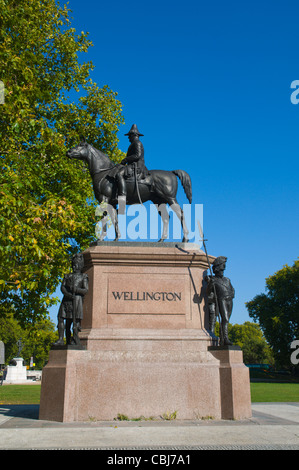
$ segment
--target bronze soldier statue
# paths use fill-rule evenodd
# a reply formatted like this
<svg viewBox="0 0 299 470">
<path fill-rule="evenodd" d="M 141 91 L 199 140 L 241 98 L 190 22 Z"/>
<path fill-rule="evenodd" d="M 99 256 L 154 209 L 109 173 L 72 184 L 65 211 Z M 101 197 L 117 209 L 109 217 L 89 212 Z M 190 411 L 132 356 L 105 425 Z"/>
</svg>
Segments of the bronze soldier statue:
<svg viewBox="0 0 299 470">
<path fill-rule="evenodd" d="M 80 345 L 78 333 L 81 329 L 81 321 L 83 318 L 83 299 L 88 290 L 88 278 L 87 274 L 81 272 L 84 266 L 83 254 L 81 253 L 73 256 L 72 263 L 73 272 L 65 275 L 61 286 L 61 290 L 64 295 L 58 313 L 58 327 L 59 339 L 54 344 L 54 346 L 64 345 L 64 332 L 66 335 L 66 344 Z M 71 334 L 71 326 L 73 322 L 73 337 Z"/>
<path fill-rule="evenodd" d="M 131 143 L 128 149 L 126 157 L 121 161 L 121 165 L 117 171 L 116 177 L 118 186 L 118 192 L 119 212 L 124 212 L 124 208 L 126 204 L 126 198 L 127 194 L 126 181 L 127 178 L 136 177 L 136 180 L 143 179 L 149 174 L 149 172 L 145 165 L 144 160 L 144 148 L 142 143 L 139 139 L 139 137 L 144 135 L 139 132 L 136 124 L 133 124 L 130 130 L 126 135 Z"/>
<path fill-rule="evenodd" d="M 219 312 L 220 318 L 220 345 L 232 345 L 228 337 L 228 325 L 232 313 L 233 303 L 233 299 L 235 295 L 235 291 L 229 279 L 223 275 L 226 265 L 227 257 L 220 256 L 215 259 L 212 265 L 214 276 L 208 276 L 204 279 L 208 282 L 207 290 L 209 309 L 209 318 L 210 322 L 209 327 L 213 334 L 215 331 L 216 316 Z"/>
</svg>

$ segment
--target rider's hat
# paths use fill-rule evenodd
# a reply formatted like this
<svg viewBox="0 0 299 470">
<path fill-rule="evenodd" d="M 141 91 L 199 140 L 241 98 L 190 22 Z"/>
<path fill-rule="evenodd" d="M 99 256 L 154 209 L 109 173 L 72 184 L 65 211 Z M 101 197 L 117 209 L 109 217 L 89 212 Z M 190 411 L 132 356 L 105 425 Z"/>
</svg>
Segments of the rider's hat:
<svg viewBox="0 0 299 470">
<path fill-rule="evenodd" d="M 133 124 L 130 130 L 127 134 L 124 135 L 127 136 L 131 134 L 135 134 L 139 136 L 143 136 L 143 134 L 139 133 L 138 129 L 136 124 Z"/>
</svg>

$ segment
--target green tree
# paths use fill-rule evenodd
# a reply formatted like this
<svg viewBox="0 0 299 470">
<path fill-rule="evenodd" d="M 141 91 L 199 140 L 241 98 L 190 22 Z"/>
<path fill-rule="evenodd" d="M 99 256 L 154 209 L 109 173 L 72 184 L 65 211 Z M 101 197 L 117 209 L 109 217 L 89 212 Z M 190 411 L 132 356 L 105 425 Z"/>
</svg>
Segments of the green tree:
<svg viewBox="0 0 299 470">
<path fill-rule="evenodd" d="M 247 321 L 242 324 L 229 324 L 228 330 L 229 338 L 234 345 L 239 345 L 243 352 L 243 362 L 249 364 L 262 364 L 264 363 L 272 365 L 274 360 L 272 351 L 266 340 L 260 327 L 257 323 Z M 215 331 L 217 336 L 219 336 L 219 325 L 217 322 Z"/>
<path fill-rule="evenodd" d="M 246 304 L 250 317 L 259 323 L 269 344 L 273 350 L 276 362 L 281 366 L 291 367 L 290 357 L 292 352 L 290 348 L 292 341 L 299 338 L 299 260 L 296 260 L 292 266 L 285 265 L 282 269 L 266 279 L 266 293 L 258 295 L 252 300 Z"/>
<path fill-rule="evenodd" d="M 22 356 L 28 366 L 30 363 L 30 359 L 32 356 L 35 364 L 35 369 L 42 369 L 48 360 L 49 352 L 52 345 L 58 338 L 58 334 L 56 329 L 54 323 L 47 319 L 43 319 L 38 321 L 33 325 L 27 327 L 24 332 L 24 347 L 22 351 Z"/>
<path fill-rule="evenodd" d="M 114 161 L 118 161 L 124 156 L 118 148 L 117 132 L 123 121 L 121 103 L 116 99 L 117 94 L 106 85 L 101 88 L 91 80 L 92 63 L 79 61 L 92 45 L 87 33 L 76 34 L 75 29 L 71 27 L 70 10 L 65 6 L 61 7 L 55 0 L 0 0 L 0 78 L 5 84 L 5 103 L 0 105 L 0 135 L 1 139 L 0 156 L 1 160 L 0 185 L 0 315 L 10 311 L 21 325 L 34 322 L 47 315 L 48 308 L 55 302 L 52 296 L 64 273 L 69 271 L 72 253 L 86 248 L 94 237 L 95 209 L 96 204 L 89 174 L 82 162 L 71 162 L 66 157 L 66 150 L 79 143 L 79 136 L 83 134 L 89 143 L 102 150 Z"/>
<path fill-rule="evenodd" d="M 260 327 L 257 323 L 247 321 L 240 325 L 239 324 L 229 325 L 229 333 L 231 341 L 235 344 L 240 346 L 243 352 L 244 363 L 262 364 L 265 363 L 269 364 L 273 364 L 273 355 L 272 351 L 265 338 Z"/>
<path fill-rule="evenodd" d="M 20 338 L 23 343 L 24 341 L 24 332 L 18 322 L 14 318 L 12 314 L 7 314 L 5 317 L 0 315 L 0 340 L 4 342 L 5 348 L 5 360 L 7 365 L 12 358 L 17 356 L 18 349 L 17 342 Z"/>
<path fill-rule="evenodd" d="M 11 314 L 0 317 L 0 340 L 4 342 L 5 348 L 5 360 L 7 365 L 18 353 L 18 340 L 21 340 L 22 344 L 21 356 L 25 361 L 26 365 L 30 365 L 30 358 L 33 357 L 35 362 L 35 369 L 42 369 L 48 359 L 49 351 L 53 343 L 59 338 L 54 324 L 48 319 L 42 319 L 33 324 L 29 325 L 25 328 L 22 328 L 18 321 Z"/>
</svg>

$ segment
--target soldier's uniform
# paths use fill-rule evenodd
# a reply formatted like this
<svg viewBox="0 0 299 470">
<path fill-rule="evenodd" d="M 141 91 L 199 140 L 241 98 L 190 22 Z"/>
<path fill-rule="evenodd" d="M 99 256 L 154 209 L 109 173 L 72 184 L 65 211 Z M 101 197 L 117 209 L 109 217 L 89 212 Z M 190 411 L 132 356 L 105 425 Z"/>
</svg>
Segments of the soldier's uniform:
<svg viewBox="0 0 299 470">
<path fill-rule="evenodd" d="M 126 164 L 125 169 L 125 177 L 129 177 L 134 175 L 134 169 L 132 164 L 136 163 L 136 166 L 138 178 L 143 179 L 148 175 L 148 171 L 145 165 L 144 158 L 144 148 L 142 142 L 139 140 L 135 140 L 129 147 L 125 159 L 122 160 L 122 163 Z"/>
<path fill-rule="evenodd" d="M 138 130 L 136 124 L 133 124 L 129 132 L 124 135 L 129 136 L 130 140 L 132 136 L 137 136 L 131 143 L 128 149 L 126 157 L 122 160 L 121 165 L 117 166 L 116 178 L 118 186 L 118 195 L 119 203 L 125 206 L 125 200 L 127 193 L 125 178 L 134 177 L 136 170 L 136 175 L 137 179 L 144 179 L 149 173 L 145 165 L 144 158 L 144 148 L 142 143 L 139 139 L 139 136 L 144 136 Z M 120 213 L 124 212 L 124 207 L 120 208 Z"/>
<path fill-rule="evenodd" d="M 221 319 L 221 339 L 224 344 L 231 344 L 228 338 L 228 325 L 232 311 L 233 303 L 233 299 L 235 295 L 235 291 L 229 278 L 219 275 L 219 267 L 222 272 L 225 269 L 226 257 L 217 257 L 213 264 L 213 271 L 216 275 L 207 279 L 208 284 L 207 291 L 209 308 L 210 318 L 209 316 L 210 324 L 210 329 L 214 334 L 216 317 L 216 308 L 218 305 L 218 309 Z M 216 292 L 216 298 L 214 297 Z"/>
<path fill-rule="evenodd" d="M 88 276 L 84 273 L 71 273 L 65 275 L 61 286 L 61 290 L 64 295 L 59 311 L 58 316 L 64 319 L 73 319 L 73 308 L 75 305 L 75 311 L 76 319 L 81 320 L 83 319 L 83 296 L 87 293 L 88 289 Z M 75 293 L 75 296 L 73 300 L 73 293 Z"/>
<path fill-rule="evenodd" d="M 53 345 L 63 345 L 64 332 L 66 332 L 66 343 L 70 344 L 74 343 L 79 344 L 79 338 L 71 337 L 71 329 L 70 331 L 71 323 L 75 320 L 75 330 L 80 332 L 80 325 L 83 318 L 83 299 L 88 290 L 88 275 L 84 273 L 80 273 L 84 265 L 83 254 L 74 255 L 72 262 L 73 266 L 73 272 L 65 275 L 61 286 L 61 290 L 64 295 L 58 312 L 58 326 L 59 340 Z"/>
</svg>

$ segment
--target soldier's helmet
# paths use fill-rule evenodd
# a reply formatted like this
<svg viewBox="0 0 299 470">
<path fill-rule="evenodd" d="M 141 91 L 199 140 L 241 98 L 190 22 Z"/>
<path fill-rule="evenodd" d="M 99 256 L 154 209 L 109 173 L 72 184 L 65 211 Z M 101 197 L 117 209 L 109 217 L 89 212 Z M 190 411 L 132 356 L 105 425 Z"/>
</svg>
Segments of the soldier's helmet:
<svg viewBox="0 0 299 470">
<path fill-rule="evenodd" d="M 224 268 L 227 260 L 227 257 L 222 256 L 218 256 L 214 261 L 212 265 L 213 271 L 213 272 L 217 271 L 220 266 L 224 265 Z"/>
<path fill-rule="evenodd" d="M 74 266 L 75 262 L 77 264 L 80 270 L 82 270 L 84 266 L 84 258 L 82 253 L 78 253 L 74 255 L 72 259 L 72 265 Z"/>
</svg>

